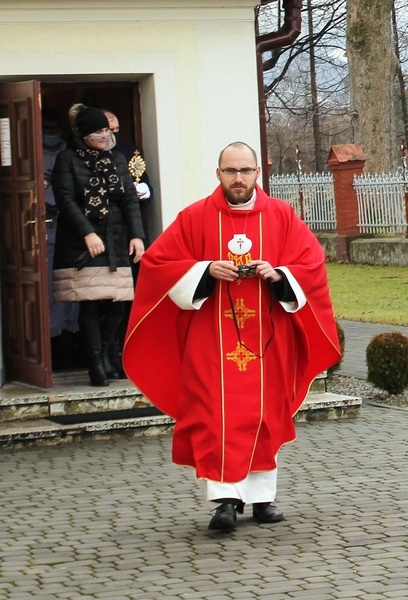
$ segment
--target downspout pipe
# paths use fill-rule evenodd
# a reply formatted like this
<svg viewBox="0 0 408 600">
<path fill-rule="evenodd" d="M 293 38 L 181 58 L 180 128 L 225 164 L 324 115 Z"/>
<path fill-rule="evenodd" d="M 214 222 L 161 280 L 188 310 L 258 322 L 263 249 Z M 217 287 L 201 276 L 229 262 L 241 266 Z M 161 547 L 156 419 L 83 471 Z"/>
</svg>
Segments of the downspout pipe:
<svg viewBox="0 0 408 600">
<path fill-rule="evenodd" d="M 259 107 L 261 151 L 261 160 L 263 188 L 269 195 L 268 154 L 266 120 L 265 112 L 266 107 L 264 91 L 263 66 L 263 53 L 278 48 L 291 45 L 297 38 L 301 31 L 301 16 L 302 0 L 283 0 L 284 18 L 283 25 L 276 31 L 261 35 L 257 35 L 256 40 L 257 69 L 258 83 Z M 269 4 L 272 0 L 262 1 L 262 4 Z"/>
</svg>

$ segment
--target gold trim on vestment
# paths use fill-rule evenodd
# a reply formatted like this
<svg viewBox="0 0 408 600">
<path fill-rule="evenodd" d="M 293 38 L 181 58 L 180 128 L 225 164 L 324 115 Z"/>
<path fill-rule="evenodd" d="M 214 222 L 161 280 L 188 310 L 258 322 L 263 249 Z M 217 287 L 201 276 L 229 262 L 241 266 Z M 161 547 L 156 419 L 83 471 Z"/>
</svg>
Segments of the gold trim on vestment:
<svg viewBox="0 0 408 600">
<path fill-rule="evenodd" d="M 221 458 L 220 480 L 224 481 L 225 459 L 225 387 L 224 364 L 224 353 L 222 331 L 222 305 L 221 301 L 222 295 L 222 281 L 219 281 L 218 298 L 218 334 L 220 342 L 219 349 L 220 372 L 221 402 L 222 421 Z M 222 260 L 222 214 L 220 210 L 219 215 L 219 260 Z"/>
<path fill-rule="evenodd" d="M 262 349 L 263 345 L 262 311 L 262 290 L 261 281 L 258 277 L 259 295 L 259 308 L 258 312 L 259 316 L 259 341 L 260 345 L 259 349 L 260 363 L 259 361 L 260 375 L 260 415 L 259 422 L 249 465 L 248 472 L 250 472 L 252 468 L 252 464 L 258 441 L 259 435 L 263 420 L 264 412 L 264 361 Z M 262 215 L 262 213 L 259 213 L 259 256 L 262 260 L 263 252 Z"/>
</svg>

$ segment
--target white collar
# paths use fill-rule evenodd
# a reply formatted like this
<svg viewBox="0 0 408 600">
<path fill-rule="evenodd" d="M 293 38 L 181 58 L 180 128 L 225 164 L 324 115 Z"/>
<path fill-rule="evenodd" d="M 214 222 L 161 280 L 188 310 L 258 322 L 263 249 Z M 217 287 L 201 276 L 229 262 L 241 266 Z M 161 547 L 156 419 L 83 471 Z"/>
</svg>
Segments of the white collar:
<svg viewBox="0 0 408 600">
<path fill-rule="evenodd" d="M 227 199 L 227 202 L 231 210 L 251 210 L 254 208 L 257 196 L 256 191 L 256 189 L 254 189 L 253 193 L 250 199 L 246 202 L 242 204 L 234 204 L 230 203 Z"/>
</svg>

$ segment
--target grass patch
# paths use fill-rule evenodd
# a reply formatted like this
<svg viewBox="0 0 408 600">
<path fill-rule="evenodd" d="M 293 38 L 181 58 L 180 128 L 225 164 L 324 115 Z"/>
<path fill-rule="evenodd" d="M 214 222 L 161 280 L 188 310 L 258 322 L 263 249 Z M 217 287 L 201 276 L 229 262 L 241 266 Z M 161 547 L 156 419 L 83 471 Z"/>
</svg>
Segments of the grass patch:
<svg viewBox="0 0 408 600">
<path fill-rule="evenodd" d="M 393 267 L 334 263 L 328 263 L 327 266 L 330 291 L 336 318 L 374 323 L 404 326 L 408 326 L 408 267 Z"/>
</svg>

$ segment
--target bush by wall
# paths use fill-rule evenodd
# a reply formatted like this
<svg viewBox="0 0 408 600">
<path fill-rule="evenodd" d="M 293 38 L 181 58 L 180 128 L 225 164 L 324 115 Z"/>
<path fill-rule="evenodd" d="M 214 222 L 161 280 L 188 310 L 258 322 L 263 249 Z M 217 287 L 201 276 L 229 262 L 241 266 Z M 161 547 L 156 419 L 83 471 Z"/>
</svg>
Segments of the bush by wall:
<svg viewBox="0 0 408 600">
<path fill-rule="evenodd" d="M 398 332 L 391 332 L 377 335 L 372 338 L 366 349 L 367 376 L 367 380 L 379 388 L 387 391 L 392 394 L 401 394 L 408 385 L 408 337 Z"/>
</svg>

